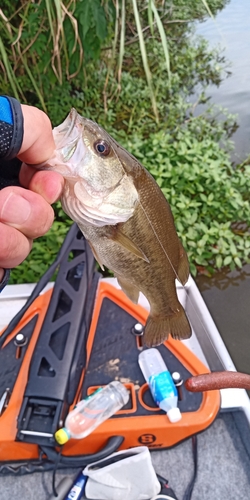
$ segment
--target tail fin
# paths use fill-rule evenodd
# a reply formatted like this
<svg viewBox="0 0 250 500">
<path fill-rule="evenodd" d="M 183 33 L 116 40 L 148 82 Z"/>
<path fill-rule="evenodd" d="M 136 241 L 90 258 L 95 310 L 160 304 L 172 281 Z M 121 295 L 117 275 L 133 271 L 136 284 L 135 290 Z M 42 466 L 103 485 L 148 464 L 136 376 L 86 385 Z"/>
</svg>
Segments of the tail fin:
<svg viewBox="0 0 250 500">
<path fill-rule="evenodd" d="M 144 343 L 149 347 L 160 345 L 162 343 L 168 338 L 169 334 L 175 339 L 186 339 L 190 337 L 192 332 L 191 327 L 188 320 L 184 310 L 181 305 L 181 308 L 179 312 L 174 315 L 163 317 L 152 316 L 150 315 L 147 321 L 144 334 Z"/>
</svg>

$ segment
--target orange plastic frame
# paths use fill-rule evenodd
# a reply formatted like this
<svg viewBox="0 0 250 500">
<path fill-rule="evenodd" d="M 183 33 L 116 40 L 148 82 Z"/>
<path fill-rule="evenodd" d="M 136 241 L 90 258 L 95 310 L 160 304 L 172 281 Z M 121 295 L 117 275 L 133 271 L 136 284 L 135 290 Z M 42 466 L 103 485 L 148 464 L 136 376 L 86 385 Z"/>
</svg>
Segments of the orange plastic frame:
<svg viewBox="0 0 250 500">
<path fill-rule="evenodd" d="M 142 445 L 146 445 L 150 448 L 160 449 L 172 446 L 194 434 L 203 430 L 213 422 L 220 408 L 220 395 L 219 391 L 204 392 L 200 408 L 194 412 L 183 413 L 180 421 L 176 423 L 170 423 L 166 415 L 158 414 L 155 408 L 147 408 L 152 411 L 147 416 L 136 416 L 137 400 L 144 406 L 143 393 L 147 388 L 146 384 L 137 390 L 132 384 L 125 384 L 131 393 L 132 409 L 120 411 L 124 418 L 110 419 L 103 423 L 89 436 L 81 440 L 71 440 L 64 446 L 63 455 L 74 455 L 94 453 L 103 447 L 110 436 L 121 435 L 125 438 L 120 449 Z M 35 329 L 26 352 L 8 407 L 0 418 L 0 461 L 15 460 L 38 458 L 38 445 L 29 444 L 15 441 L 17 431 L 16 422 L 19 414 L 28 377 L 29 366 L 39 333 L 50 299 L 52 291 L 50 290 L 43 295 L 39 297 L 29 309 L 9 340 L 13 338 L 16 334 L 35 314 L 39 314 Z M 136 321 L 145 324 L 149 313 L 142 307 L 131 302 L 122 291 L 103 281 L 99 284 L 91 326 L 87 344 L 87 364 L 90 357 L 103 299 L 107 297 L 134 317 Z M 165 344 L 191 374 L 196 375 L 209 372 L 207 368 L 182 342 L 173 340 L 171 336 Z M 89 387 L 90 394 L 97 387 Z M 84 378 L 84 371 L 82 377 L 81 384 Z M 75 400 L 72 407 L 76 404 Z"/>
</svg>

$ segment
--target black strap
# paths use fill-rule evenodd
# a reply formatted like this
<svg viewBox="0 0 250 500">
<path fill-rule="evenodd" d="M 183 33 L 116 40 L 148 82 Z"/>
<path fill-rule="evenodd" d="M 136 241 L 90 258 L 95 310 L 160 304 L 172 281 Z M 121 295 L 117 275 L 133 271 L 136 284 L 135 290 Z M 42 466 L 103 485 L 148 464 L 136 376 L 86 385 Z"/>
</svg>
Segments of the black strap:
<svg viewBox="0 0 250 500">
<path fill-rule="evenodd" d="M 0 151 L 0 157 L 5 160 L 10 160 L 16 157 L 20 150 L 22 145 L 23 139 L 23 116 L 22 112 L 21 105 L 15 98 L 6 96 L 0 96 L 3 97 L 2 102 L 2 111 L 0 108 L 0 134 L 1 132 L 0 142 L 1 146 Z M 5 116 L 6 116 L 4 106 L 5 101 L 6 103 L 6 108 L 10 106 L 11 110 L 12 119 L 7 122 Z"/>
<path fill-rule="evenodd" d="M 15 158 L 9 161 L 3 160 L 0 157 L 0 190 L 8 186 L 20 186 L 19 178 L 19 174 L 22 163 L 18 158 Z"/>
<path fill-rule="evenodd" d="M 23 139 L 23 116 L 21 106 L 19 102 L 15 98 L 6 96 L 0 96 L 0 190 L 8 186 L 19 186 L 19 173 L 21 165 L 21 161 L 15 156 L 19 153 Z"/>
<path fill-rule="evenodd" d="M 23 117 L 21 105 L 15 98 L 6 96 L 1 96 L 0 116 L 0 190 L 8 186 L 19 186 L 19 174 L 22 162 L 16 157 L 20 150 L 23 140 Z M 10 270 L 6 270 L 3 279 L 0 284 L 0 293 L 8 282 L 10 274 Z"/>
<path fill-rule="evenodd" d="M 6 269 L 4 275 L 4 276 L 0 284 L 0 293 L 3 290 L 7 283 L 9 279 L 10 275 L 10 270 L 8 269 Z"/>
</svg>

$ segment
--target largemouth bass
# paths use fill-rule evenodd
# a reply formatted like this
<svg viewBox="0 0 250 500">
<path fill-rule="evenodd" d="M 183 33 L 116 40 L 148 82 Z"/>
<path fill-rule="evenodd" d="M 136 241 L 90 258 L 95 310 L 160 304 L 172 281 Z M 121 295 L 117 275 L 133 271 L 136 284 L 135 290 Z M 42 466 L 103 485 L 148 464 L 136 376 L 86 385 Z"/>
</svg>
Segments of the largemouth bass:
<svg viewBox="0 0 250 500">
<path fill-rule="evenodd" d="M 78 225 L 90 245 L 95 257 L 102 269 L 106 267 L 113 271 L 123 291 L 133 302 L 137 303 L 140 291 L 146 296 L 150 305 L 150 314 L 145 327 L 144 342 L 147 346 L 157 346 L 167 339 L 170 333 L 174 339 L 184 339 L 190 337 L 191 329 L 184 310 L 177 297 L 175 282 L 176 277 L 184 286 L 189 276 L 188 259 L 176 232 L 170 207 L 159 187 L 147 170 L 128 152 L 122 147 L 102 128 L 90 120 L 82 117 L 73 108 L 65 121 L 53 130 L 56 147 L 55 157 L 46 163 L 50 169 L 61 173 L 65 179 L 65 186 L 61 198 L 63 209 Z"/>
</svg>

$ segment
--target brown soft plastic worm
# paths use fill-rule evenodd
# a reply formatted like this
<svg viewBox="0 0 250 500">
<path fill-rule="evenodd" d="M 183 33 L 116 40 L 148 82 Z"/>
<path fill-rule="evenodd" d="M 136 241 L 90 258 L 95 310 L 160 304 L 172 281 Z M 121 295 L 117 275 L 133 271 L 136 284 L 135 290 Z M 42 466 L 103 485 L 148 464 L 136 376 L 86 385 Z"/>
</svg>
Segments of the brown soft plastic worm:
<svg viewBox="0 0 250 500">
<path fill-rule="evenodd" d="M 186 380 L 185 384 L 186 390 L 193 392 L 198 392 L 214 390 L 218 390 L 226 388 L 241 388 L 245 389 L 250 390 L 250 375 L 238 372 L 230 371 L 225 371 L 221 372 L 213 372 L 195 376 L 190 378 Z"/>
</svg>

